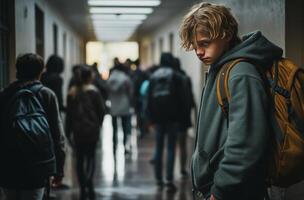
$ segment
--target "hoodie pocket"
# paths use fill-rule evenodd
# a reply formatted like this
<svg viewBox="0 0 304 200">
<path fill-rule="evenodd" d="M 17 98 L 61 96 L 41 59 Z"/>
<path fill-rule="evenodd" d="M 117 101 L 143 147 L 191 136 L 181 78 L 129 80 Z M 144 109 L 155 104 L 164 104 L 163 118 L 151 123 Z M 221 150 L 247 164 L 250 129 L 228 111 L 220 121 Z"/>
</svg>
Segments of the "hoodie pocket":
<svg viewBox="0 0 304 200">
<path fill-rule="evenodd" d="M 201 152 L 195 151 L 194 155 L 193 153 L 192 164 L 192 169 L 194 184 L 197 189 L 203 189 L 206 187 L 210 187 L 211 183 L 212 185 L 213 174 L 210 169 L 210 162 L 208 154 L 206 152 L 202 151 Z"/>
</svg>

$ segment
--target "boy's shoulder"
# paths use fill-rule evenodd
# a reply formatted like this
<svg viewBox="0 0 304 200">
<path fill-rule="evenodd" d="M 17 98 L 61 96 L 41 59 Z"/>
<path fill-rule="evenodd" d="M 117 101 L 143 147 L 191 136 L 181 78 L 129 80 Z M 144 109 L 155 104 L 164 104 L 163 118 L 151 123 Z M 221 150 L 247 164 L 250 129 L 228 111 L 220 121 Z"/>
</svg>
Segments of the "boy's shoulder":
<svg viewBox="0 0 304 200">
<path fill-rule="evenodd" d="M 54 92 L 52 92 L 54 91 L 49 88 L 45 86 L 42 86 L 39 92 L 45 95 L 48 95 L 54 97 L 56 96 Z"/>
<path fill-rule="evenodd" d="M 258 66 L 254 64 L 249 61 L 242 61 L 238 63 L 231 69 L 229 80 L 233 80 L 234 78 L 241 77 L 250 77 L 262 80 L 261 76 L 258 70 Z"/>
<path fill-rule="evenodd" d="M 51 102 L 55 102 L 58 103 L 57 97 L 53 90 L 52 90 L 49 88 L 45 86 L 42 86 L 40 90 L 38 91 L 38 95 L 45 104 L 44 105 L 46 106 L 50 104 Z"/>
</svg>

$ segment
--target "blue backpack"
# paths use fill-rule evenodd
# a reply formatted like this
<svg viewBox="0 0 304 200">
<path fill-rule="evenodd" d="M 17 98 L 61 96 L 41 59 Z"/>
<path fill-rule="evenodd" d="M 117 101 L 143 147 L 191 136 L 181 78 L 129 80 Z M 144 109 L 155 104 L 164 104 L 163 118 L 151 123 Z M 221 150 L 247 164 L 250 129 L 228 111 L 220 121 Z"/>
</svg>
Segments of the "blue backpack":
<svg viewBox="0 0 304 200">
<path fill-rule="evenodd" d="M 7 150 L 16 155 L 16 158 L 10 158 L 9 160 L 15 163 L 19 163 L 26 167 L 37 165 L 46 164 L 54 161 L 55 157 L 50 129 L 45 110 L 44 109 L 36 95 L 40 90 L 43 87 L 42 84 L 36 84 L 28 88 L 22 88 L 16 92 L 6 105 L 5 119 L 1 119 L 5 122 L 2 125 L 4 129 L 3 140 L 3 144 Z"/>
</svg>

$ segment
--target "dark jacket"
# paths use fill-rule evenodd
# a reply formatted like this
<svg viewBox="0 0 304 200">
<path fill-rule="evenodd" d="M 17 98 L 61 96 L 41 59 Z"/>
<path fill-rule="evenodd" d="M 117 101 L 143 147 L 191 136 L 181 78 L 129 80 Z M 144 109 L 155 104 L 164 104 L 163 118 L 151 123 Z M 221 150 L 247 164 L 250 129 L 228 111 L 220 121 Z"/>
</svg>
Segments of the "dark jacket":
<svg viewBox="0 0 304 200">
<path fill-rule="evenodd" d="M 45 186 L 45 182 L 48 177 L 53 175 L 60 176 L 64 176 L 63 171 L 65 156 L 65 145 L 63 129 L 61 118 L 59 113 L 59 109 L 57 99 L 54 93 L 49 89 L 45 87 L 42 87 L 37 94 L 37 96 L 45 111 L 46 115 L 50 128 L 51 135 L 53 140 L 55 156 L 57 158 L 52 162 L 45 164 L 40 165 L 36 167 L 30 168 L 22 167 L 22 165 L 18 165 L 18 161 L 15 159 L 10 160 L 10 158 L 15 158 L 19 156 L 12 152 L 5 151 L 5 149 L 1 148 L 1 153 L 2 155 L 0 169 L 0 186 L 7 188 L 11 188 L 30 189 L 39 188 Z M 1 111 L 3 111 L 7 105 L 8 101 L 16 92 L 21 87 L 28 87 L 34 84 L 42 84 L 38 81 L 28 83 L 18 82 L 18 81 L 8 86 L 0 95 L 0 99 Z M 1 113 L 1 121 L 3 121 L 3 117 L 5 117 L 5 113 Z M 9 158 L 7 160 L 3 160 L 3 158 Z M 2 144 L 2 147 L 6 146 Z"/>
<path fill-rule="evenodd" d="M 270 115 L 268 96 L 264 87 L 264 83 L 255 66 L 247 62 L 242 62 L 236 65 L 231 71 L 228 82 L 231 96 L 231 100 L 229 106 L 229 115 L 226 119 L 218 103 L 216 93 L 216 75 L 223 64 L 231 60 L 239 58 L 245 58 L 249 59 L 262 67 L 270 67 L 273 60 L 282 56 L 282 50 L 269 41 L 259 32 L 254 32 L 243 37 L 242 42 L 227 52 L 215 63 L 211 65 L 205 89 L 202 95 L 198 120 L 196 147 L 192 159 L 192 171 L 194 186 L 208 197 L 212 192 L 218 200 L 258 200 L 262 198 L 265 187 L 265 157 L 269 143 L 269 137 L 272 127 L 272 115 Z"/>
<path fill-rule="evenodd" d="M 192 89 L 192 83 L 190 77 L 182 70 L 177 71 L 181 74 L 182 78 L 182 85 L 184 93 L 185 99 L 184 101 L 185 105 L 184 113 L 181 116 L 181 128 L 184 130 L 191 127 L 192 126 L 192 122 L 191 118 L 192 112 L 190 111 L 196 107 L 195 104 L 194 97 Z"/>
<path fill-rule="evenodd" d="M 169 123 L 177 123 L 181 124 L 185 122 L 185 115 L 187 108 L 186 96 L 187 96 L 185 89 L 184 82 L 183 83 L 184 78 L 182 74 L 169 66 L 161 66 L 153 72 L 149 79 L 148 95 L 147 102 L 147 112 L 152 123 L 162 124 Z M 153 92 L 156 89 L 153 88 L 158 88 L 167 81 L 159 80 L 159 76 L 167 75 L 171 76 L 172 73 L 172 82 L 170 86 L 171 93 L 170 102 L 171 103 L 167 102 L 168 105 L 164 105 L 163 104 L 164 108 L 157 107 L 157 106 L 154 102 L 153 96 L 154 96 Z"/>
<path fill-rule="evenodd" d="M 86 145 L 95 144 L 98 142 L 100 133 L 100 128 L 102 124 L 105 113 L 105 107 L 104 100 L 98 90 L 95 86 L 90 84 L 91 85 L 85 85 L 80 88 L 75 86 L 70 89 L 68 97 L 66 121 L 66 133 L 71 142 L 75 142 L 76 145 Z M 74 141 L 71 140 L 73 136 Z"/>
<path fill-rule="evenodd" d="M 51 89 L 55 94 L 58 100 L 60 112 L 64 110 L 63 99 L 63 95 L 62 91 L 63 85 L 63 81 L 59 73 L 51 72 L 46 72 L 42 74 L 41 81 L 43 85 Z"/>
</svg>

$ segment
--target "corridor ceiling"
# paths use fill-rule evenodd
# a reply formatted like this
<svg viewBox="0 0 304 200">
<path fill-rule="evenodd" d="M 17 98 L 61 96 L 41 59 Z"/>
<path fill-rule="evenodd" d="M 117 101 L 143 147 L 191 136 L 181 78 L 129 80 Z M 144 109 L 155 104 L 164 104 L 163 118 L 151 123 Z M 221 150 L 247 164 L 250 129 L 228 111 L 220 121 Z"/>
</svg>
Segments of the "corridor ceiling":
<svg viewBox="0 0 304 200">
<path fill-rule="evenodd" d="M 88 3 L 89 0 L 51 0 L 47 2 L 49 2 L 52 7 L 60 13 L 62 17 L 67 23 L 71 25 L 73 29 L 88 41 L 96 40 L 101 39 L 100 35 L 95 34 L 92 18 L 90 13 L 90 9 Z M 192 6 L 198 0 L 160 0 L 160 5 L 153 6 L 153 12 L 147 16 L 147 18 L 143 20 L 141 24 L 137 24 L 138 26 L 133 30 L 138 34 L 147 34 L 154 30 L 163 23 L 173 17 L 183 12 Z M 117 37 L 113 39 L 106 37 L 105 40 L 109 40 L 122 41 L 128 39 L 123 37 Z M 136 1 L 143 2 L 148 0 L 138 0 Z M 113 2 L 118 0 L 111 0 L 107 2 Z M 102 0 L 94 0 L 94 2 L 100 1 Z M 110 24 L 117 23 L 114 22 Z M 120 0 L 125 1 L 127 0 Z"/>
</svg>

